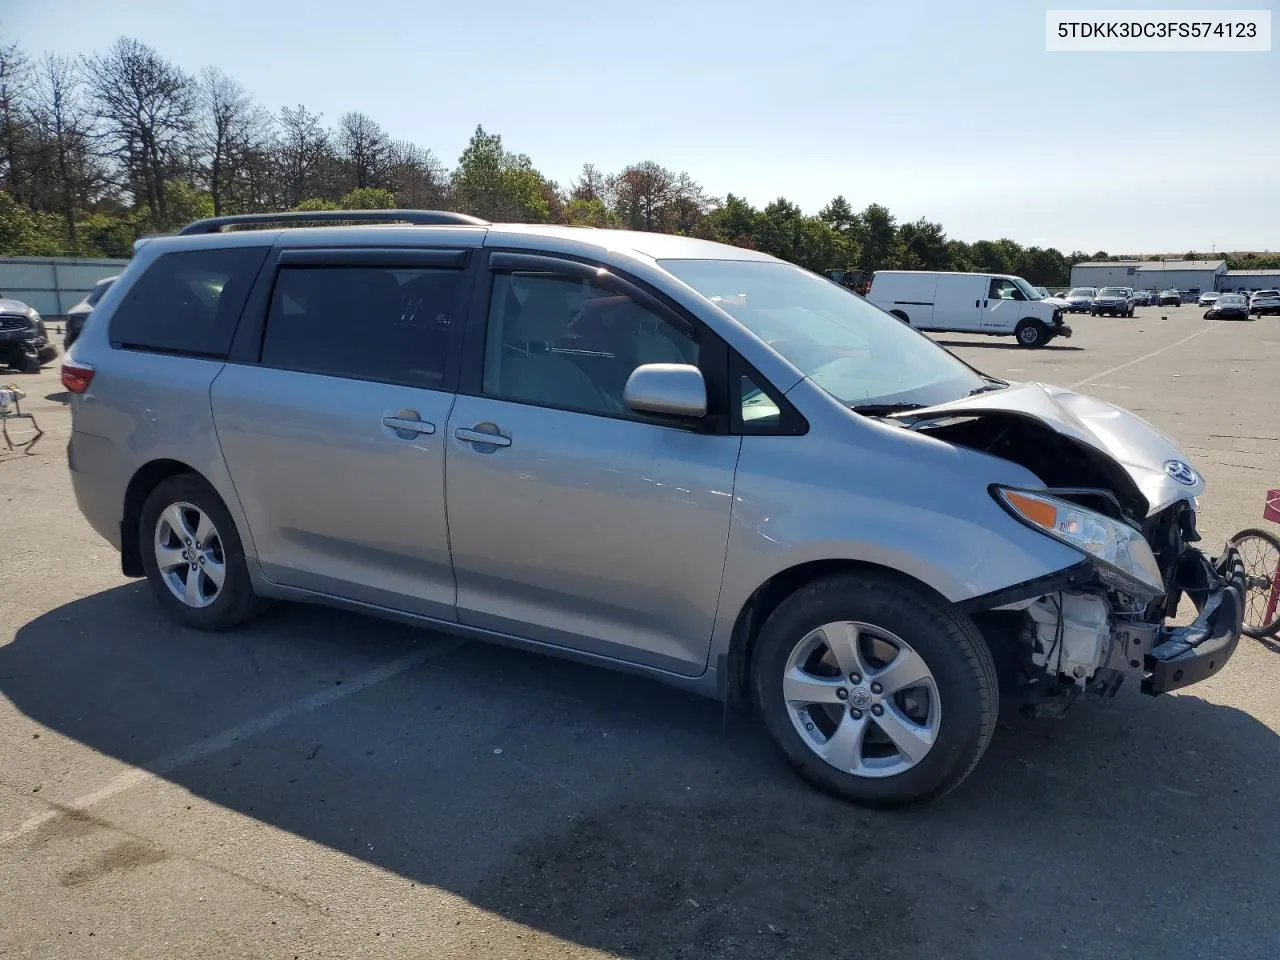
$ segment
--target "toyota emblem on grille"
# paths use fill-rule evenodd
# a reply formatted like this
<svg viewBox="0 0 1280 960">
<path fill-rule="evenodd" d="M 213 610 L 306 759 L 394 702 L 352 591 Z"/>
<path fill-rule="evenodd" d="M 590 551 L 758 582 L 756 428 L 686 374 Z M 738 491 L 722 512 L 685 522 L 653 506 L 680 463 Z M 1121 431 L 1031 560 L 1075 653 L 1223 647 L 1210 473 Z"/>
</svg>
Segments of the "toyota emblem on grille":
<svg viewBox="0 0 1280 960">
<path fill-rule="evenodd" d="M 1167 460 L 1163 466 L 1167 475 L 1179 483 L 1190 486 L 1196 484 L 1197 476 L 1194 470 L 1187 464 L 1178 460 Z"/>
</svg>

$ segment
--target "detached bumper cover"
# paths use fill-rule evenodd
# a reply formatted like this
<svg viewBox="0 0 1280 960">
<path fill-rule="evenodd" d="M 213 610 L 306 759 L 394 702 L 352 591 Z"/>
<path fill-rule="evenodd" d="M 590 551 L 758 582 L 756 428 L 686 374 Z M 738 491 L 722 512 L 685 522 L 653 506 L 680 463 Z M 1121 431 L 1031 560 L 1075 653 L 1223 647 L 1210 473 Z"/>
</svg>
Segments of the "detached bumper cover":
<svg viewBox="0 0 1280 960">
<path fill-rule="evenodd" d="M 1148 675 L 1142 682 L 1142 693 L 1157 695 L 1196 683 L 1218 673 L 1234 653 L 1241 635 L 1244 609 L 1245 581 L 1243 564 L 1235 547 L 1229 544 L 1223 555 L 1210 563 L 1215 582 L 1210 590 L 1199 596 L 1189 590 L 1193 600 L 1203 597 L 1198 618 L 1190 626 L 1169 628 L 1160 633 L 1158 643 L 1144 656 L 1144 670 Z"/>
</svg>

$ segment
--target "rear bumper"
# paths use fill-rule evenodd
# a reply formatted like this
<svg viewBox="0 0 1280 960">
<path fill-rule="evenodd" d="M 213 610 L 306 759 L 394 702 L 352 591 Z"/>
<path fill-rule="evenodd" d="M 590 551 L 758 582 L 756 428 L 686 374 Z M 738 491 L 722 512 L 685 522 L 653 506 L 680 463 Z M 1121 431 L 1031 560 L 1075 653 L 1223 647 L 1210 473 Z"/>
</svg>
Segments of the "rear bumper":
<svg viewBox="0 0 1280 960">
<path fill-rule="evenodd" d="M 1153 648 L 1144 657 L 1144 671 L 1147 675 L 1142 682 L 1142 692 L 1151 695 L 1158 695 L 1204 680 L 1221 670 L 1235 652 L 1242 630 L 1245 588 L 1244 569 L 1235 546 L 1228 544 L 1222 556 L 1208 563 L 1213 584 L 1203 596 L 1199 615 L 1192 625 L 1162 629 Z"/>
</svg>

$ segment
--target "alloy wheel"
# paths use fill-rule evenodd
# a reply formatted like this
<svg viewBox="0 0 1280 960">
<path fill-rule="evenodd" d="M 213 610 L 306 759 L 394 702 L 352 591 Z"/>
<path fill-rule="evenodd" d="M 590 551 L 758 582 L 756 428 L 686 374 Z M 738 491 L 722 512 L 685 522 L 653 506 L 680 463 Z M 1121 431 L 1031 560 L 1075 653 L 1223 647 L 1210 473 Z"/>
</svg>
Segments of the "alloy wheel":
<svg viewBox="0 0 1280 960">
<path fill-rule="evenodd" d="M 153 546 L 160 576 L 172 594 L 187 607 L 202 608 L 212 605 L 220 596 L 226 575 L 226 562 L 222 539 L 208 514 L 190 503 L 179 502 L 170 505 L 160 515 L 156 524 Z"/>
<path fill-rule="evenodd" d="M 942 713 L 937 684 L 925 660 L 900 637 L 870 624 L 846 621 L 829 623 L 810 631 L 797 643 L 787 661 L 783 679 L 783 695 L 789 717 L 804 743 L 823 760 L 845 773 L 868 778 L 890 777 L 904 772 L 922 761 L 936 742 Z"/>
</svg>

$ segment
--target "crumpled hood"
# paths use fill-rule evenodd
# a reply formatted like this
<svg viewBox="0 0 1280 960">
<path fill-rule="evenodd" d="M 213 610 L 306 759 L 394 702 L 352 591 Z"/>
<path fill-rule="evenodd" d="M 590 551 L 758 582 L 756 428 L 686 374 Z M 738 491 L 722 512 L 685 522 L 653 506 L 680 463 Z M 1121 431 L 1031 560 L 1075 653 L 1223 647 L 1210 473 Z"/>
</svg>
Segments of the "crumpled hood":
<svg viewBox="0 0 1280 960">
<path fill-rule="evenodd" d="M 1066 389 L 1039 383 L 1013 384 L 1007 389 L 979 394 L 931 407 L 895 415 L 912 421 L 944 415 L 980 415 L 985 412 L 1013 414 L 1036 419 L 1057 432 L 1106 454 L 1122 467 L 1149 503 L 1149 512 L 1153 513 L 1182 498 L 1198 496 L 1205 488 L 1204 478 L 1190 464 L 1186 455 L 1174 442 L 1145 420 L 1115 405 Z"/>
<path fill-rule="evenodd" d="M 6 298 L 0 298 L 0 314 L 11 315 L 27 315 L 29 308 L 27 304 L 18 300 Z"/>
</svg>

